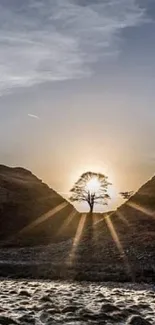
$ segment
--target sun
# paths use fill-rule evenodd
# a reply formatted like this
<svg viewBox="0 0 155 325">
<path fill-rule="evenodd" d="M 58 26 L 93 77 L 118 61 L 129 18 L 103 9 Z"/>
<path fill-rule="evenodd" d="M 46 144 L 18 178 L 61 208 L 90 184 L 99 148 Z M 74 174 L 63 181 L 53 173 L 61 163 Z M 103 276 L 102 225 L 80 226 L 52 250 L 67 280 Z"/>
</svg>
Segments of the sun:
<svg viewBox="0 0 155 325">
<path fill-rule="evenodd" d="M 99 192 L 101 187 L 101 183 L 99 179 L 97 177 L 94 177 L 90 178 L 86 184 L 86 190 L 90 192 L 91 194 L 95 194 Z"/>
</svg>

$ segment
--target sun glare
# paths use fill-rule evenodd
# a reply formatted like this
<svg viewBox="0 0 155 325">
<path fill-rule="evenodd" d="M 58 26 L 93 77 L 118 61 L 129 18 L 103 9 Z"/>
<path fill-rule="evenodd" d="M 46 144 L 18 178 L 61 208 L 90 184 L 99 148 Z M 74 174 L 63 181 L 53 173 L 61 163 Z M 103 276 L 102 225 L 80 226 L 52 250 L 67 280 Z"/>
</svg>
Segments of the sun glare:
<svg viewBox="0 0 155 325">
<path fill-rule="evenodd" d="M 95 194 L 99 192 L 101 185 L 101 184 L 98 178 L 96 177 L 91 177 L 93 178 L 89 179 L 86 185 L 86 189 L 91 193 L 95 193 Z"/>
</svg>

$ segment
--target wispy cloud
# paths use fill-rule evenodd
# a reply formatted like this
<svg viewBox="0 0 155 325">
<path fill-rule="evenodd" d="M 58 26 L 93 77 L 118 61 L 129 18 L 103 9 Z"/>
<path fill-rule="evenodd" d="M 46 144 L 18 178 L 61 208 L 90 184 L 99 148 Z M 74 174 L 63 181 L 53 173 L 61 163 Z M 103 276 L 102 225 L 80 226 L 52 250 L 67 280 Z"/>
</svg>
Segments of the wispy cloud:
<svg viewBox="0 0 155 325">
<path fill-rule="evenodd" d="M 36 119 L 40 119 L 39 116 L 32 114 L 28 114 L 29 117 Z"/>
<path fill-rule="evenodd" d="M 92 65 L 99 60 L 103 60 L 105 56 L 110 55 L 117 52 L 121 32 L 124 28 L 135 26 L 141 23 L 145 20 L 145 10 L 141 8 L 135 0 L 64 0 L 26 0 L 28 1 L 10 0 L 7 1 L 1 0 L 0 5 L 0 95 L 15 87 L 24 87 L 48 81 L 64 80 L 88 76 L 92 70 Z"/>
</svg>

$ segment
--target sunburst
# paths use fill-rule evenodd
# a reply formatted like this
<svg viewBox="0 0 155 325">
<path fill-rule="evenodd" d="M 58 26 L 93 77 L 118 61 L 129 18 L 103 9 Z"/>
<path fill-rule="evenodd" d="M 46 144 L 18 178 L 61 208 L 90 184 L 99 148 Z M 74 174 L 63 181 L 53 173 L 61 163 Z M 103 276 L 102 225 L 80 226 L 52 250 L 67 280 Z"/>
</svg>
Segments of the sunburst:
<svg viewBox="0 0 155 325">
<path fill-rule="evenodd" d="M 101 186 L 101 182 L 100 182 L 99 178 L 95 177 L 92 177 L 87 181 L 86 186 L 86 190 L 88 190 L 91 194 L 95 193 L 96 195 L 100 190 Z"/>
<path fill-rule="evenodd" d="M 62 232 L 63 234 L 63 232 L 69 225 L 76 216 L 77 214 L 78 216 L 78 212 L 73 208 L 73 209 L 64 222 L 59 229 L 57 233 L 57 236 L 61 234 Z"/>
<path fill-rule="evenodd" d="M 73 264 L 74 259 L 76 251 L 79 245 L 80 240 L 83 232 L 86 219 L 87 215 L 86 213 L 84 214 L 82 214 L 80 218 L 76 233 L 73 241 L 72 248 L 69 254 L 69 257 L 68 257 L 66 262 L 69 264 Z"/>
<path fill-rule="evenodd" d="M 124 264 L 126 268 L 128 274 L 130 274 L 133 279 L 133 274 L 127 257 L 125 252 L 121 243 L 118 235 L 110 218 L 110 216 L 107 216 L 105 219 L 106 222 L 112 237 L 117 247 L 121 257 L 123 258 Z"/>
<path fill-rule="evenodd" d="M 154 215 L 152 211 L 136 203 L 132 202 L 128 201 L 130 202 L 127 202 L 127 204 L 128 206 L 133 208 L 134 209 L 143 213 L 149 216 L 154 217 Z"/>
<path fill-rule="evenodd" d="M 118 211 L 115 212 L 116 214 L 121 220 L 125 225 L 129 227 L 130 225 L 129 221 L 126 219 L 122 212 Z"/>
<path fill-rule="evenodd" d="M 22 234 L 32 229 L 40 224 L 44 222 L 55 215 L 57 213 L 64 209 L 69 204 L 68 202 L 64 202 L 62 203 L 50 210 L 46 213 L 42 215 L 38 218 L 32 222 L 32 223 L 20 230 L 18 234 Z"/>
</svg>

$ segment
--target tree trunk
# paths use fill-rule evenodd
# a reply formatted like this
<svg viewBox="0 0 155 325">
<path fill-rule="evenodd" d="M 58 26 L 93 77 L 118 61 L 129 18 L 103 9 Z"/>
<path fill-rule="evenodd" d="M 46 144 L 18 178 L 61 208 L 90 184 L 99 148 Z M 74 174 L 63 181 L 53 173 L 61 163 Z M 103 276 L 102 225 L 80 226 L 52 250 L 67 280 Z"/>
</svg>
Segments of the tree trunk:
<svg viewBox="0 0 155 325">
<path fill-rule="evenodd" d="M 93 212 L 94 204 L 89 204 L 90 206 L 90 212 L 92 215 Z"/>
<path fill-rule="evenodd" d="M 88 194 L 88 200 L 87 201 L 89 205 L 90 209 L 89 213 L 92 214 L 93 213 L 94 205 L 94 197 L 91 193 L 90 195 L 90 191 Z"/>
</svg>

